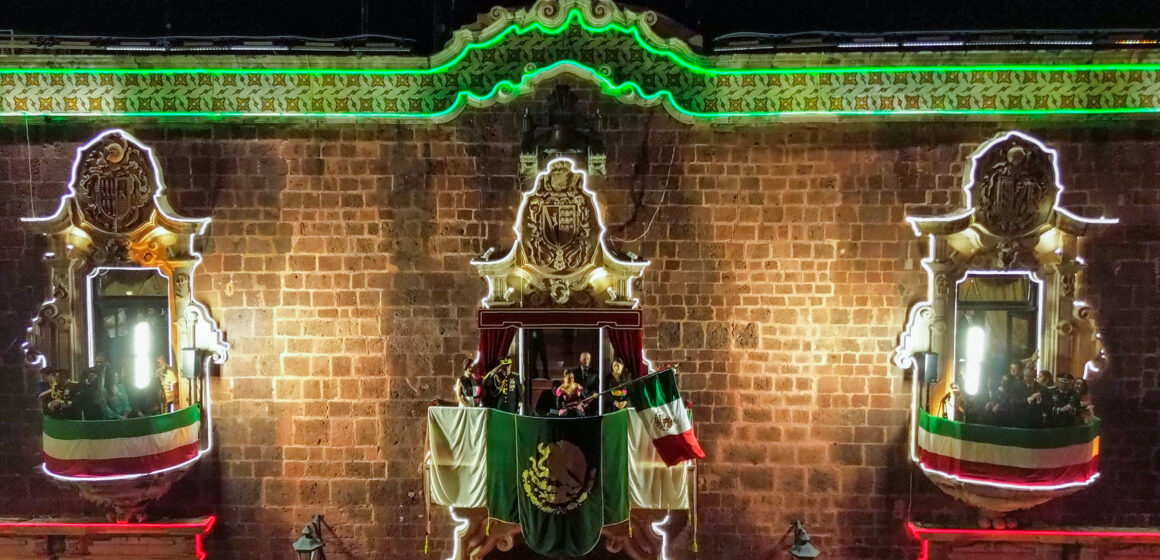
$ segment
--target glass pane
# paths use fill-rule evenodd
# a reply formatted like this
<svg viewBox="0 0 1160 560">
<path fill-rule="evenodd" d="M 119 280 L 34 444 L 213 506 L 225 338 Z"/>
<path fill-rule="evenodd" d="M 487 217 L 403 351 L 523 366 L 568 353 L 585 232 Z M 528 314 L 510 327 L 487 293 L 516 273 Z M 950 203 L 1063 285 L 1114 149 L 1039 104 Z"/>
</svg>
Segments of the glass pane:
<svg viewBox="0 0 1160 560">
<path fill-rule="evenodd" d="M 1012 367 L 1021 369 L 1023 361 L 1028 359 L 1038 350 L 1038 306 L 1040 285 L 1024 275 L 971 275 L 958 285 L 957 300 L 955 361 L 956 379 L 966 393 L 972 395 L 990 391 Z"/>
<path fill-rule="evenodd" d="M 102 375 L 119 375 L 126 387 L 146 385 L 151 381 L 159 359 L 171 366 L 170 348 L 169 281 L 158 269 L 143 268 L 139 269 L 98 269 L 90 278 L 92 313 L 91 321 L 92 335 L 91 363 L 105 370 Z"/>
</svg>

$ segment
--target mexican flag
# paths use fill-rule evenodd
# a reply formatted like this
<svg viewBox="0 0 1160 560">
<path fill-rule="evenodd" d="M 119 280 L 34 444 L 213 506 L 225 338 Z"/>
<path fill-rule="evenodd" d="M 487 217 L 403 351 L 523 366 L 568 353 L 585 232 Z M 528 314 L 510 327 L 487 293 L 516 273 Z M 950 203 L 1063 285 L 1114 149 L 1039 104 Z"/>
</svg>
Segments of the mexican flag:
<svg viewBox="0 0 1160 560">
<path fill-rule="evenodd" d="M 629 515 L 628 482 L 628 411 L 623 411 L 598 417 L 560 418 L 521 416 L 491 409 L 487 429 L 487 505 L 490 516 L 500 520 L 520 524 L 524 541 L 536 553 L 550 557 L 577 557 L 585 555 L 595 548 L 603 526 L 627 521 Z"/>
<path fill-rule="evenodd" d="M 197 456 L 199 447 L 200 407 L 193 406 L 171 413 L 139 418 L 101 421 L 81 421 L 45 417 L 43 421 L 43 447 L 45 467 L 51 473 L 68 476 L 91 477 L 143 474 L 178 465 Z"/>
<path fill-rule="evenodd" d="M 670 466 L 692 459 L 704 458 L 705 455 L 693 431 L 691 420 L 678 391 L 676 378 L 672 367 L 643 378 L 627 387 L 628 397 L 663 461 Z"/>
<path fill-rule="evenodd" d="M 1099 420 L 1078 426 L 1058 428 L 1023 429 L 955 422 L 919 411 L 917 441 L 920 463 L 925 469 L 971 482 L 1015 484 L 1028 487 L 1045 487 L 1089 483 L 1098 475 L 1099 437 Z"/>
</svg>

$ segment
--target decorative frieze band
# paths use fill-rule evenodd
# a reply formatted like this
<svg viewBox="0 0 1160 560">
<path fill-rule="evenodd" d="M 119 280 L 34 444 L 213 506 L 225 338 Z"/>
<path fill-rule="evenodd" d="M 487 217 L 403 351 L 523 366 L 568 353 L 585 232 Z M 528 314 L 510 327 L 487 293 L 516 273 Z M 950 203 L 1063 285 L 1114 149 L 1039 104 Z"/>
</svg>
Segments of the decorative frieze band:
<svg viewBox="0 0 1160 560">
<path fill-rule="evenodd" d="M 724 67 L 727 60 L 699 57 L 680 39 L 662 39 L 651 29 L 656 15 L 623 10 L 609 3 L 584 0 L 541 1 L 531 8 L 514 12 L 492 10 L 493 23 L 482 30 L 459 30 L 446 50 L 431 58 L 379 58 L 380 68 L 335 69 L 237 68 L 168 68 L 165 57 L 132 58 L 136 68 L 84 68 L 85 57 L 67 58 L 76 68 L 0 68 L 0 115 L 101 116 L 312 117 L 368 117 L 423 121 L 451 119 L 468 106 L 483 106 L 512 99 L 557 74 L 572 73 L 598 84 L 605 93 L 623 101 L 643 105 L 662 105 L 680 120 L 857 115 L 1123 113 L 1160 111 L 1160 63 L 1058 65 L 1052 64 L 784 68 Z M 312 68 L 342 59 L 309 59 Z"/>
</svg>

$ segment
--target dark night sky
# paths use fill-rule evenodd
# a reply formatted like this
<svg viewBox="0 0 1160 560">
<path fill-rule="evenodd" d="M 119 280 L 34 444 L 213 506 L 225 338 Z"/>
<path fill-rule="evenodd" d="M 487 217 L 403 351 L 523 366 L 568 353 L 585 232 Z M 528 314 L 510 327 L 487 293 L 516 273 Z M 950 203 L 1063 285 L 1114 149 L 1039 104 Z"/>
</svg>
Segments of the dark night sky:
<svg viewBox="0 0 1160 560">
<path fill-rule="evenodd" d="M 796 32 L 813 31 L 881 32 L 886 31 L 1031 29 L 1160 28 L 1160 11 L 1155 0 L 956 0 L 642 0 L 637 3 L 665 14 L 694 29 L 714 36 L 734 31 Z M 0 14 L 0 29 L 11 28 L 24 33 L 126 36 L 194 35 L 243 35 L 247 36 L 300 35 L 319 37 L 341 37 L 360 33 L 360 0 L 117 0 L 113 2 L 101 0 L 9 0 Z M 368 32 L 414 38 L 422 51 L 446 40 L 433 23 L 438 18 L 453 28 L 475 19 L 475 14 L 499 3 L 510 6 L 531 5 L 493 0 L 366 0 Z"/>
</svg>

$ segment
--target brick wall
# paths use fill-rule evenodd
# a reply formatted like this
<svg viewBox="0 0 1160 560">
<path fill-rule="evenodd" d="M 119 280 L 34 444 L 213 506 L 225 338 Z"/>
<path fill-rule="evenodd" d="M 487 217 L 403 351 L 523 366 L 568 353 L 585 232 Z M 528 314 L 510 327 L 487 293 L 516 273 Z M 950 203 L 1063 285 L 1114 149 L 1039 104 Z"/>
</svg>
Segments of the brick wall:
<svg viewBox="0 0 1160 560">
<path fill-rule="evenodd" d="M 918 264 L 922 249 L 902 220 L 911 212 L 944 213 L 961 205 L 960 180 L 967 154 L 996 132 L 1017 127 L 1060 149 L 1066 206 L 1081 214 L 1118 216 L 1122 222 L 1088 244 L 1094 292 L 1114 368 L 1094 393 L 1105 428 L 1102 448 L 1104 477 L 1090 489 L 1022 516 L 1054 523 L 1154 525 L 1160 466 L 1160 218 L 1160 133 L 1152 120 L 917 121 L 861 120 L 722 128 L 680 125 L 661 110 L 622 106 L 586 89 L 585 105 L 606 115 L 609 174 L 595 180 L 613 236 L 631 240 L 624 247 L 653 260 L 639 286 L 646 313 L 646 346 L 652 360 L 679 362 L 708 459 L 701 465 L 700 558 L 734 558 L 740 549 L 768 558 L 791 519 L 802 517 L 828 558 L 897 560 L 916 552 L 901 528 L 908 511 L 920 519 L 971 519 L 971 510 L 942 495 L 910 468 L 904 452 L 909 383 L 888 361 L 907 310 L 926 290 Z M 336 533 L 326 547 L 330 558 L 420 558 L 423 546 L 424 506 L 419 472 L 426 400 L 448 394 L 457 362 L 475 349 L 474 307 L 486 287 L 467 262 L 489 246 L 510 246 L 515 209 L 519 114 L 543 102 L 544 89 L 534 97 L 489 110 L 469 110 L 450 124 L 417 126 L 369 122 L 247 125 L 217 122 L 6 123 L 0 135 L 0 346 L 4 350 L 0 389 L 0 515 L 96 514 L 96 510 L 33 474 L 40 452 L 33 377 L 20 372 L 17 341 L 43 290 L 36 242 L 16 218 L 49 212 L 63 192 L 74 148 L 106 126 L 121 125 L 156 149 L 179 212 L 214 219 L 197 293 L 226 329 L 234 351 L 212 388 L 218 449 L 153 510 L 159 515 L 218 513 L 220 521 L 208 543 L 214 558 L 288 558 L 290 544 L 311 514 L 323 512 Z M 451 523 L 442 508 L 433 508 L 432 558 L 446 557 Z M 691 558 L 687 531 L 673 546 L 676 558 Z"/>
</svg>

